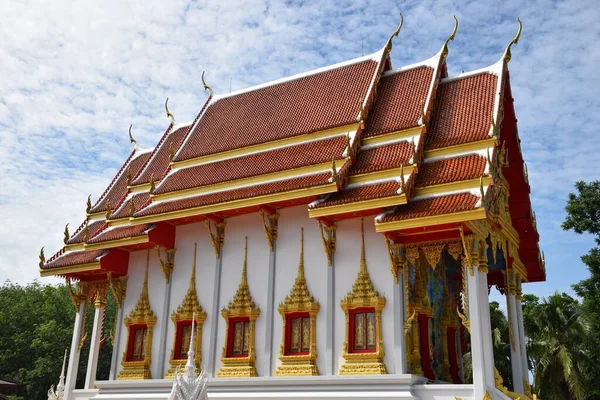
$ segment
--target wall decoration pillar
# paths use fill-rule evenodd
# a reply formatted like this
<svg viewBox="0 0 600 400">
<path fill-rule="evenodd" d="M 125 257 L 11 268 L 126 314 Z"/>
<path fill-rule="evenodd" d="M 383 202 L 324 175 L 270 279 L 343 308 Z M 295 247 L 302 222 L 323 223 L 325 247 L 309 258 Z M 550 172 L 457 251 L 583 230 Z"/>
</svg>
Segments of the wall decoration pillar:
<svg viewBox="0 0 600 400">
<path fill-rule="evenodd" d="M 211 324 L 209 350 L 207 368 L 207 373 L 209 377 L 215 377 L 217 350 L 217 341 L 220 301 L 220 296 L 222 273 L 222 254 L 224 242 L 226 221 L 216 223 L 216 233 L 212 232 L 210 221 L 207 219 L 205 221 L 211 242 L 215 251 L 215 258 L 216 256 L 212 308 L 210 316 L 211 320 Z"/>
<path fill-rule="evenodd" d="M 334 321 L 335 309 L 335 263 L 336 235 L 337 225 L 333 225 L 329 226 L 325 225 L 320 221 L 318 221 L 318 226 L 321 237 L 324 250 L 326 254 L 329 268 L 327 270 L 327 292 L 326 315 L 326 341 L 325 364 L 325 375 L 334 375 L 334 359 L 335 355 L 333 345 L 335 334 L 335 325 Z"/>
<path fill-rule="evenodd" d="M 406 308 L 408 301 L 408 292 L 405 286 L 406 284 L 404 270 L 406 262 L 404 246 L 399 243 L 393 243 L 386 237 L 384 237 L 390 259 L 390 265 L 394 279 L 393 302 L 394 328 L 394 374 L 404 374 L 408 373 L 407 362 L 407 349 L 405 329 L 406 315 Z"/>
<path fill-rule="evenodd" d="M 155 373 L 155 376 L 161 377 L 164 373 L 164 367 L 166 355 L 166 341 L 168 322 L 168 317 L 170 308 L 170 304 L 172 281 L 172 276 L 174 268 L 174 260 L 176 249 L 174 248 L 165 250 L 165 255 L 163 258 L 159 245 L 156 248 L 158 258 L 165 280 L 163 307 L 161 318 L 161 325 L 159 335 L 159 344 L 160 344 Z"/>
<path fill-rule="evenodd" d="M 273 375 L 272 357 L 273 339 L 273 329 L 274 319 L 275 299 L 276 259 L 276 243 L 277 239 L 279 214 L 275 213 L 267 214 L 261 208 L 260 212 L 263 228 L 270 249 L 269 258 L 268 289 L 267 296 L 266 324 L 265 347 L 265 355 L 263 363 L 265 375 L 269 376 Z"/>
<path fill-rule="evenodd" d="M 506 280 L 505 291 L 508 323 L 509 329 L 510 352 L 513 386 L 513 391 L 519 393 L 524 393 L 524 390 L 522 378 L 522 364 L 521 355 L 520 334 L 518 330 L 516 303 L 516 290 L 515 273 L 509 266 L 509 262 L 507 262 L 507 267 L 505 273 L 505 282 Z"/>
<path fill-rule="evenodd" d="M 111 336 L 112 338 L 113 350 L 111 358 L 111 366 L 109 374 L 109 379 L 112 380 L 116 379 L 116 373 L 118 360 L 119 348 L 123 317 L 123 301 L 126 296 L 126 292 L 128 277 L 124 276 L 116 279 L 113 279 L 109 273 L 109 278 L 110 288 L 116 303 L 116 314 L 114 332 Z"/>
<path fill-rule="evenodd" d="M 89 294 L 94 298 L 95 310 L 92 335 L 90 339 L 90 345 L 88 363 L 84 389 L 93 389 L 95 384 L 97 368 L 100 346 L 101 338 L 103 331 L 103 323 L 106 304 L 106 298 L 109 287 L 108 281 L 95 281 L 88 283 Z"/>
<path fill-rule="evenodd" d="M 67 285 L 76 311 L 72 339 L 71 343 L 65 389 L 64 400 L 70 400 L 72 397 L 72 392 L 75 388 L 78 370 L 79 360 L 79 345 L 82 336 L 82 332 L 85 327 L 84 325 L 86 308 L 87 294 L 87 284 L 84 282 L 77 282 L 77 290 L 75 293 L 72 291 L 69 278 L 67 278 Z"/>
</svg>

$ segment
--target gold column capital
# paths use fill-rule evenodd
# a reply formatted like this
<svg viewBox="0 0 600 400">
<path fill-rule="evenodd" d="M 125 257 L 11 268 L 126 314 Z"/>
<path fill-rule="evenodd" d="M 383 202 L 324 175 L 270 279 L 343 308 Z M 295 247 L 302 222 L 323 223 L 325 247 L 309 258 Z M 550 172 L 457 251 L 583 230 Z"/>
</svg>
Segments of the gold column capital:
<svg viewBox="0 0 600 400">
<path fill-rule="evenodd" d="M 319 219 L 318 225 L 324 250 L 326 254 L 329 267 L 333 265 L 333 256 L 336 250 L 336 237 L 337 225 L 333 224 L 329 226 L 322 223 Z"/>
<path fill-rule="evenodd" d="M 165 249 L 165 258 L 163 259 L 160 246 L 156 245 L 155 248 L 157 252 L 157 256 L 160 264 L 161 269 L 165 278 L 167 285 L 170 281 L 170 276 L 174 269 L 174 259 L 177 248 Z"/>
<path fill-rule="evenodd" d="M 278 231 L 278 221 L 280 214 L 276 213 L 267 214 L 262 208 L 259 212 L 260 212 L 263 229 L 268 242 L 270 251 L 273 252 L 274 250 L 274 244 L 277 239 Z M 266 214 L 266 219 L 264 218 Z"/>
<path fill-rule="evenodd" d="M 209 219 L 205 219 L 205 222 L 210 239 L 217 259 L 221 258 L 220 257 L 220 250 L 224 244 L 225 232 L 226 222 L 225 220 L 211 224 L 211 222 Z M 213 229 L 210 225 L 214 225 L 214 234 Z"/>
</svg>

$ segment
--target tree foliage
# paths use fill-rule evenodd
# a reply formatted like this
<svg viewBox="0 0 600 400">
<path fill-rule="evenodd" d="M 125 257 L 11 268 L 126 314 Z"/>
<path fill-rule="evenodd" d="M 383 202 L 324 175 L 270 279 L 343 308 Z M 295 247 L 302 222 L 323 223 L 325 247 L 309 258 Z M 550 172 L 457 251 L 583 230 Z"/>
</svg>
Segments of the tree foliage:
<svg viewBox="0 0 600 400">
<path fill-rule="evenodd" d="M 25 386 L 26 400 L 45 400 L 47 392 L 51 385 L 58 383 L 64 352 L 70 346 L 73 330 L 75 311 L 66 286 L 41 285 L 37 280 L 26 286 L 15 285 L 7 281 L 0 289 L 0 374 L 19 382 Z M 109 371 L 112 346 L 109 339 L 104 341 L 100 354 L 97 375 L 99 379 L 107 379 Z M 77 387 L 83 387 L 89 348 L 89 339 L 80 352 L 79 373 Z M 110 332 L 114 324 L 114 302 L 109 300 L 105 329 L 106 336 Z M 94 307 L 88 307 L 86 333 L 91 336 Z"/>
</svg>

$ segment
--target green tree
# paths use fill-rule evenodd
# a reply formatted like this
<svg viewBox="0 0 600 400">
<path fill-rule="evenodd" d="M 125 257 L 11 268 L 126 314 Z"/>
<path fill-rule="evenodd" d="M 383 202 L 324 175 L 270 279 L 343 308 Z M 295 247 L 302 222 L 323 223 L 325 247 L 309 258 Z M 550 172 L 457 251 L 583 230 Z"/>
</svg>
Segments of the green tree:
<svg viewBox="0 0 600 400">
<path fill-rule="evenodd" d="M 52 384 L 57 385 L 65 349 L 70 346 L 73 329 L 75 310 L 66 286 L 42 285 L 36 281 L 23 287 L 7 281 L 0 289 L 0 375 L 9 377 L 25 385 L 26 399 L 37 400 L 45 400 L 47 391 Z M 112 348 L 110 340 L 105 340 L 101 349 L 97 375 L 98 379 L 107 379 L 109 371 Z M 87 362 L 89 345 L 89 339 L 81 350 L 80 357 L 78 387 L 82 387 Z M 109 298 L 105 328 L 106 336 L 111 330 L 114 323 L 114 302 Z M 93 307 L 88 307 L 86 331 L 91 337 L 91 326 L 94 311 Z"/>
<path fill-rule="evenodd" d="M 592 323 L 577 301 L 565 293 L 561 294 L 557 293 L 540 302 L 534 301 L 535 296 L 528 300 L 524 310 L 525 331 L 528 338 L 528 354 L 533 370 L 533 389 L 543 400 L 565 400 L 569 399 L 578 400 L 591 399 L 587 384 L 597 372 L 594 341 L 592 337 Z"/>
</svg>

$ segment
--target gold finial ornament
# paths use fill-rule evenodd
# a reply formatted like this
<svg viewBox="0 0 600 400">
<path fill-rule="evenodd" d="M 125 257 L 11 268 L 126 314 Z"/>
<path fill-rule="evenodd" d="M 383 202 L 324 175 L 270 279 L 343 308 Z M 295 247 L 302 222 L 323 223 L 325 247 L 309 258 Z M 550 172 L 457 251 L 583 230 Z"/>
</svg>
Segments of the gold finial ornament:
<svg viewBox="0 0 600 400">
<path fill-rule="evenodd" d="M 129 214 L 131 218 L 135 213 L 136 211 L 136 207 L 134 201 L 135 196 L 132 196 L 130 200 L 130 207 Z"/>
<path fill-rule="evenodd" d="M 39 258 L 40 262 L 39 263 L 39 267 L 43 267 L 44 263 L 45 265 L 46 258 L 45 260 L 44 247 L 46 246 L 43 246 L 40 251 Z"/>
<path fill-rule="evenodd" d="M 511 46 L 514 44 L 518 44 L 518 41 L 520 37 L 522 29 L 522 24 L 521 19 L 517 18 L 518 25 L 518 29 L 517 33 L 512 41 L 509 43 L 504 52 L 503 57 L 504 62 L 507 63 L 511 60 Z"/>
<path fill-rule="evenodd" d="M 132 176 L 131 171 L 131 167 L 128 167 L 127 172 L 126 178 L 128 187 L 130 184 L 131 186 Z"/>
<path fill-rule="evenodd" d="M 130 141 L 133 145 L 133 150 L 135 151 L 137 148 L 137 141 L 133 138 L 132 133 L 132 123 L 129 128 L 129 137 Z"/>
<path fill-rule="evenodd" d="M 332 183 L 336 182 L 337 172 L 335 157 L 332 159 L 331 172 L 331 176 L 328 181 L 331 183 Z"/>
<path fill-rule="evenodd" d="M 106 205 L 106 212 L 105 214 L 106 218 L 109 218 L 112 212 L 111 202 L 110 199 L 108 199 Z"/>
<path fill-rule="evenodd" d="M 86 212 L 88 213 L 90 212 L 92 207 L 91 198 L 91 194 L 90 194 L 87 199 L 86 206 Z"/>
<path fill-rule="evenodd" d="M 446 58 L 448 54 L 448 44 L 449 42 L 454 40 L 457 32 L 458 26 L 458 21 L 456 17 L 457 16 L 453 16 L 454 20 L 454 26 L 453 30 L 451 34 L 446 40 L 442 48 L 442 58 Z"/>
<path fill-rule="evenodd" d="M 283 319 L 282 340 L 279 355 L 281 363 L 275 372 L 275 376 L 313 376 L 320 375 L 316 363 L 317 356 L 316 345 L 316 317 L 320 308 L 319 303 L 315 301 L 308 288 L 304 268 L 304 231 L 301 227 L 300 254 L 296 279 L 291 290 L 282 303 L 278 306 L 278 310 Z"/>
<path fill-rule="evenodd" d="M 393 38 L 398 36 L 401 30 L 403 23 L 403 17 L 401 13 L 398 15 L 400 16 L 400 20 L 399 24 L 397 28 L 390 37 L 387 42 L 385 48 L 388 53 L 392 50 L 392 42 Z"/>
<path fill-rule="evenodd" d="M 165 102 L 165 109 L 167 117 L 169 117 L 171 120 L 171 124 L 175 125 L 175 119 L 173 114 L 169 111 L 168 106 L 168 102 L 169 98 L 167 98 Z"/>
<path fill-rule="evenodd" d="M 172 162 L 174 157 L 174 149 L 173 142 L 170 142 L 169 145 L 169 162 Z"/>
<path fill-rule="evenodd" d="M 204 89 L 209 91 L 209 97 L 211 97 L 213 96 L 213 92 L 212 88 L 208 85 L 207 86 L 206 82 L 204 78 L 205 72 L 204 70 L 202 73 L 202 81 Z"/>
<path fill-rule="evenodd" d="M 64 234 L 63 242 L 66 244 L 70 238 L 70 235 L 68 227 L 70 225 L 67 223 L 65 227 Z"/>
<path fill-rule="evenodd" d="M 152 173 L 150 179 L 150 193 L 154 192 L 154 191 L 156 187 L 154 177 L 154 173 Z"/>
</svg>

